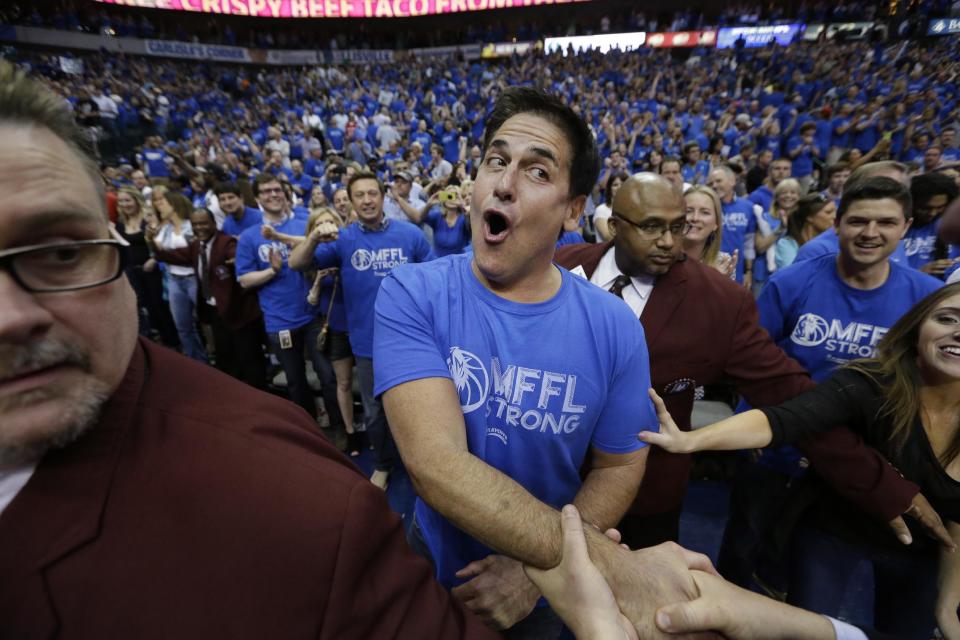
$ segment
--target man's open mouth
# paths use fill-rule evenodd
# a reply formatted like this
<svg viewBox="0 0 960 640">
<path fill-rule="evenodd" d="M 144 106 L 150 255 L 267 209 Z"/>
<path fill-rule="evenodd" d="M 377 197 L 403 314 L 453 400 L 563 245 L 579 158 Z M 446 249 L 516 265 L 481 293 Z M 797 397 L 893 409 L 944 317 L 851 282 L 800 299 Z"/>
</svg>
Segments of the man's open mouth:
<svg viewBox="0 0 960 640">
<path fill-rule="evenodd" d="M 483 215 L 484 229 L 484 238 L 487 243 L 496 244 L 503 242 L 510 233 L 511 227 L 509 218 L 501 212 L 494 210 L 486 210 Z"/>
</svg>

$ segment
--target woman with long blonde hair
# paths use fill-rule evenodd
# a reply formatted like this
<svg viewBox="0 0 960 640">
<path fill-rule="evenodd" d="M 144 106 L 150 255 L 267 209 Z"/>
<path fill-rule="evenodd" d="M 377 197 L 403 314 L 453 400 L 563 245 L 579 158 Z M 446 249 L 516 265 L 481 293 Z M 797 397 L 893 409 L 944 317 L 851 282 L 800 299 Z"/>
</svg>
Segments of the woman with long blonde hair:
<svg viewBox="0 0 960 640">
<path fill-rule="evenodd" d="M 725 275 L 732 277 L 735 272 L 738 256 L 736 252 L 732 255 L 720 252 L 723 225 L 722 206 L 719 197 L 713 189 L 703 184 L 689 188 L 684 194 L 686 220 L 691 226 L 690 231 L 683 238 L 684 249 L 688 257 L 716 269 Z"/>
</svg>

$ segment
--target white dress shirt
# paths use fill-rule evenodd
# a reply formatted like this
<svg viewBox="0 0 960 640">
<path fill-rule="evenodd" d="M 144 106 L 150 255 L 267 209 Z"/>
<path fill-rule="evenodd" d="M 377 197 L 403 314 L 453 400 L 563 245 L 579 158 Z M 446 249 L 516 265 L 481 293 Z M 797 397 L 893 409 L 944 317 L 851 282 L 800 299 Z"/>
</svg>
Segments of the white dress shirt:
<svg viewBox="0 0 960 640">
<path fill-rule="evenodd" d="M 635 314 L 639 318 L 650 297 L 655 281 L 654 276 L 630 277 L 630 285 L 624 287 L 621 293 L 624 301 L 628 304 Z M 609 291 L 618 276 L 624 275 L 619 269 L 615 260 L 615 247 L 610 247 L 600 261 L 589 282 Z"/>
<path fill-rule="evenodd" d="M 4 467 L 0 468 L 0 514 L 2 514 L 7 507 L 30 479 L 35 469 L 36 465 L 32 463 L 27 465 L 12 467 Z"/>
</svg>

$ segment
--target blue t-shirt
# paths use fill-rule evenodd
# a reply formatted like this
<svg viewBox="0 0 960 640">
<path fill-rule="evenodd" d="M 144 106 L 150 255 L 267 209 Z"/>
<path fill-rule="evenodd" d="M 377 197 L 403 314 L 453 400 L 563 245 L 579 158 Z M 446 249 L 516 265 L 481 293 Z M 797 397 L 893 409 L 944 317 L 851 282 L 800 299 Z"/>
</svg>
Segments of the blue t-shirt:
<svg viewBox="0 0 960 640">
<path fill-rule="evenodd" d="M 934 222 L 921 227 L 913 224 L 907 231 L 902 241 L 907 258 L 907 264 L 913 268 L 918 270 L 925 265 L 934 261 L 934 255 L 941 218 L 937 218 Z M 949 244 L 946 258 L 955 258 L 960 257 L 960 246 Z"/>
<path fill-rule="evenodd" d="M 757 224 L 753 212 L 754 204 L 745 198 L 736 198 L 732 203 L 722 203 L 723 215 L 723 226 L 721 246 L 721 251 L 731 254 L 735 251 L 739 251 L 739 257 L 736 268 L 736 281 L 742 284 L 744 275 L 744 244 L 747 235 L 755 233 Z"/>
<path fill-rule="evenodd" d="M 303 274 L 290 268 L 287 263 L 292 248 L 281 242 L 264 239 L 258 225 L 245 230 L 239 237 L 236 255 L 236 272 L 238 277 L 247 273 L 264 270 L 270 267 L 269 255 L 271 248 L 280 252 L 283 259 L 283 268 L 273 279 L 257 289 L 260 306 L 264 316 L 265 328 L 268 333 L 299 328 L 309 323 L 316 314 L 316 309 L 307 302 L 310 286 Z M 305 236 L 305 223 L 288 217 L 284 222 L 273 227 L 280 233 L 297 236 Z"/>
<path fill-rule="evenodd" d="M 421 230 L 411 223 L 389 219 L 379 230 L 368 230 L 356 222 L 341 231 L 337 240 L 318 246 L 315 252 L 314 263 L 319 268 L 339 267 L 350 337 L 351 348 L 356 356 L 368 358 L 373 357 L 373 332 L 374 320 L 372 311 L 383 279 L 397 266 L 408 263 L 426 262 L 433 259 L 434 255 Z"/>
<path fill-rule="evenodd" d="M 444 159 L 453 164 L 457 163 L 459 159 L 459 134 L 457 130 L 445 131 L 439 134 L 439 139 L 442 146 Z"/>
<path fill-rule="evenodd" d="M 763 283 L 770 277 L 771 273 L 768 267 L 767 256 L 768 252 L 776 251 L 775 247 L 776 243 L 773 244 L 764 252 L 758 252 L 754 261 L 752 274 L 754 283 Z M 762 213 L 762 217 L 772 231 L 778 230 L 782 223 L 780 219 L 772 217 L 769 211 L 765 210 Z"/>
<path fill-rule="evenodd" d="M 558 240 L 556 244 L 558 248 L 566 245 L 584 243 L 585 241 L 582 235 L 576 231 L 565 231 Z"/>
<path fill-rule="evenodd" d="M 769 212 L 772 206 L 774 197 L 774 193 L 767 185 L 763 184 L 748 195 L 747 199 L 753 203 L 761 206 L 764 212 Z"/>
<path fill-rule="evenodd" d="M 152 178 L 163 177 L 169 177 L 170 173 L 169 168 L 166 162 L 168 155 L 162 148 L 147 148 L 143 150 L 142 155 L 147 171 L 147 175 Z"/>
<path fill-rule="evenodd" d="M 539 500 L 557 509 L 570 502 L 581 486 L 579 469 L 590 446 L 611 454 L 626 454 L 644 446 L 635 437 L 640 430 L 658 430 L 658 421 L 646 391 L 650 383 L 648 355 L 641 323 L 622 301 L 563 269 L 559 293 L 543 303 L 524 304 L 507 301 L 485 288 L 472 273 L 470 256 L 449 256 L 424 267 L 406 266 L 396 270 L 385 280 L 377 303 L 374 353 L 375 391 L 378 395 L 404 382 L 431 377 L 450 378 L 456 386 L 464 417 L 469 452 L 513 479 Z M 464 533 L 418 498 L 414 511 L 435 562 L 439 581 L 449 588 L 456 583 L 455 571 L 494 552 Z"/>
<path fill-rule="evenodd" d="M 695 185 L 705 183 L 707 177 L 710 172 L 710 164 L 705 160 L 699 160 L 696 164 L 690 165 L 685 163 L 682 165 L 681 172 L 684 181 Z"/>
<path fill-rule="evenodd" d="M 791 155 L 799 149 L 799 153 L 792 160 L 792 176 L 800 178 L 810 176 L 813 172 L 815 156 L 819 150 L 815 149 L 812 144 L 809 147 L 800 136 L 794 136 L 789 140 L 788 147 Z"/>
<path fill-rule="evenodd" d="M 459 215 L 452 227 L 448 225 L 439 207 L 433 207 L 428 213 L 424 222 L 433 229 L 434 252 L 437 257 L 461 253 L 470 241 L 470 231 L 468 220 L 465 215 Z"/>
<path fill-rule="evenodd" d="M 229 235 L 238 237 L 247 229 L 253 226 L 258 226 L 262 225 L 262 214 L 260 210 L 252 207 L 244 207 L 243 214 L 239 222 L 231 215 L 226 215 L 223 224 L 222 231 Z"/>
<path fill-rule="evenodd" d="M 835 255 L 839 253 L 839 241 L 835 227 L 831 227 L 801 246 L 793 262 L 800 262 L 816 258 L 825 255 Z M 901 240 L 889 258 L 892 262 L 903 265 L 907 265 L 907 257 L 903 240 Z"/>
<path fill-rule="evenodd" d="M 772 275 L 758 298 L 759 320 L 776 344 L 808 370 L 815 381 L 823 381 L 837 366 L 857 358 L 873 357 L 876 345 L 894 323 L 920 300 L 944 284 L 928 275 L 891 263 L 889 277 L 883 285 L 871 290 L 862 290 L 851 287 L 839 278 L 834 255 L 825 255 L 814 259 L 792 265 Z"/>
</svg>

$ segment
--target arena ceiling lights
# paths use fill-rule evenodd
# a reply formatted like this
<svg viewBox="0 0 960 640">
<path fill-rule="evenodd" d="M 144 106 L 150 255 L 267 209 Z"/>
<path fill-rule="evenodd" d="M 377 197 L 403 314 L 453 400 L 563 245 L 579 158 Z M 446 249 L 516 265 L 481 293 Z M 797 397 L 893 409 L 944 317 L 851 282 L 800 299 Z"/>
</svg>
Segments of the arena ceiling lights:
<svg viewBox="0 0 960 640">
<path fill-rule="evenodd" d="M 590 0 L 94 0 L 99 3 L 132 6 L 143 8 L 174 10 L 214 14 L 274 18 L 381 18 L 406 17 L 544 5 L 565 4 Z"/>
</svg>

